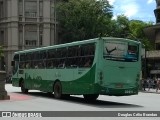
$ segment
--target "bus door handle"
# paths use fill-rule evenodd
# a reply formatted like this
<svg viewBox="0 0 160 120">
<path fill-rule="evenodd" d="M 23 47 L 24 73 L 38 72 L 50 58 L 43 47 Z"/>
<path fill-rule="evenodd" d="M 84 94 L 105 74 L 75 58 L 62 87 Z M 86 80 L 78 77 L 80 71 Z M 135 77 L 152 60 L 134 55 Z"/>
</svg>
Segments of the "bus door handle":
<svg viewBox="0 0 160 120">
<path fill-rule="evenodd" d="M 126 68 L 124 66 L 119 66 L 118 68 L 122 69 Z"/>
</svg>

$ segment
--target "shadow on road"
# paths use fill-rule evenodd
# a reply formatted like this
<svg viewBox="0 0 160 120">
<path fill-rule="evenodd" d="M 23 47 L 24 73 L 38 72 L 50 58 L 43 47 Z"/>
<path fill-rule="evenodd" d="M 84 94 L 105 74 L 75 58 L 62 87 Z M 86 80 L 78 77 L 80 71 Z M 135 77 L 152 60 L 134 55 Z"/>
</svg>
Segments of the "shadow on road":
<svg viewBox="0 0 160 120">
<path fill-rule="evenodd" d="M 86 105 L 94 107 L 105 108 L 132 108 L 143 107 L 143 106 L 132 104 L 125 103 L 115 102 L 110 101 L 98 100 L 90 102 L 85 101 L 84 98 L 72 96 L 68 97 L 64 99 L 59 99 L 61 100 L 54 98 L 54 94 L 45 93 L 41 92 L 30 92 L 27 94 L 24 95 L 28 95 L 34 97 L 39 97 L 43 98 L 52 99 L 57 101 L 61 101 L 70 103 L 74 103 L 84 105 Z M 18 94 L 22 94 L 24 93 L 18 92 L 13 92 Z M 117 98 L 118 100 L 118 97 Z"/>
</svg>

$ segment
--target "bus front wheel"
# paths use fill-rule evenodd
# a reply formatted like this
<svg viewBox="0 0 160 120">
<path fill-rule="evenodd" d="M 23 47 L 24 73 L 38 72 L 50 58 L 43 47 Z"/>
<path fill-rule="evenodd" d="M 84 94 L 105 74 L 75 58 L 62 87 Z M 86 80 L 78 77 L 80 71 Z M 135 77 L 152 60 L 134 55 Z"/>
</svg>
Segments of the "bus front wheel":
<svg viewBox="0 0 160 120">
<path fill-rule="evenodd" d="M 99 94 L 85 94 L 83 95 L 85 100 L 88 101 L 94 101 L 98 98 Z"/>
<path fill-rule="evenodd" d="M 57 81 L 54 86 L 54 95 L 56 99 L 58 99 L 62 98 L 62 86 L 60 82 L 58 81 Z"/>
<path fill-rule="evenodd" d="M 22 80 L 20 84 L 21 88 L 21 92 L 24 93 L 28 93 L 28 89 L 25 88 L 24 81 Z"/>
</svg>

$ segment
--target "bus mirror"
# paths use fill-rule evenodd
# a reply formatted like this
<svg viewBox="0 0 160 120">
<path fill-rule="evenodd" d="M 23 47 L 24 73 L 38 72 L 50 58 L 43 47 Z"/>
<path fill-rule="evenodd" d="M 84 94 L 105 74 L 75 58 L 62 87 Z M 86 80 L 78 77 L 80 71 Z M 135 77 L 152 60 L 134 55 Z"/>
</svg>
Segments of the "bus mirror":
<svg viewBox="0 0 160 120">
<path fill-rule="evenodd" d="M 15 61 L 11 61 L 11 66 L 15 66 Z"/>
</svg>

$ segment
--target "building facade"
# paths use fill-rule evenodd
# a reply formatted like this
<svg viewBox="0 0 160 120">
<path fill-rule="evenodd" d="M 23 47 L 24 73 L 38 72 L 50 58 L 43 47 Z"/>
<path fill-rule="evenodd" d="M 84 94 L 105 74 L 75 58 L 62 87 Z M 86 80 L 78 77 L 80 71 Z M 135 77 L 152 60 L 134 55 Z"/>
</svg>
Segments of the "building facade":
<svg viewBox="0 0 160 120">
<path fill-rule="evenodd" d="M 8 74 L 12 71 L 11 62 L 13 58 L 13 53 L 16 51 L 28 49 L 45 46 L 56 44 L 58 42 L 57 25 L 56 13 L 55 8 L 56 0 L 0 0 L 0 46 L 3 46 L 4 53 L 4 57 L 1 60 L 0 65 L 0 69 L 2 70 L 6 70 Z"/>
<path fill-rule="evenodd" d="M 150 26 L 144 29 L 145 34 L 150 40 L 154 41 L 155 49 L 154 51 L 147 51 L 146 54 L 147 63 L 146 61 L 147 73 L 148 77 L 156 78 L 160 78 L 160 0 L 156 0 L 156 9 L 154 11 L 155 16 L 156 20 L 156 24 L 152 26 Z"/>
</svg>

